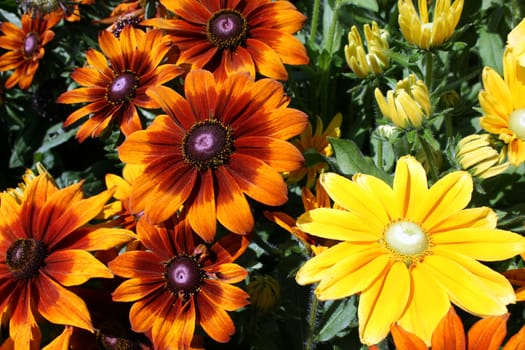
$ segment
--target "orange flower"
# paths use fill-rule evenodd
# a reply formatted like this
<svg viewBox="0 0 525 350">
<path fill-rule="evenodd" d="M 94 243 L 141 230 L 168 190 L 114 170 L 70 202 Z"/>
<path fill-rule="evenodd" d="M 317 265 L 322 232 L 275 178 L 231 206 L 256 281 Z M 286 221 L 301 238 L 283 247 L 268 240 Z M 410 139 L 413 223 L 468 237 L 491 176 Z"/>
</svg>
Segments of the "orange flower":
<svg viewBox="0 0 525 350">
<path fill-rule="evenodd" d="M 42 318 L 55 324 L 69 325 L 93 331 L 90 315 L 83 300 L 67 288 L 81 284 L 94 277 L 113 278 L 112 273 L 88 251 L 103 250 L 122 244 L 134 238 L 134 234 L 126 230 L 107 228 L 98 229 L 85 225 L 101 211 L 105 203 L 111 196 L 111 192 L 105 192 L 87 199 L 82 198 L 81 182 L 59 190 L 46 174 L 40 174 L 27 185 L 21 205 L 9 193 L 1 193 L 0 218 L 0 319 L 9 321 L 9 334 L 18 349 L 32 349 L 40 344 L 41 334 L 37 321 Z"/>
<path fill-rule="evenodd" d="M 155 227 L 142 218 L 137 225 L 138 238 L 148 250 L 125 252 L 108 264 L 114 273 L 127 279 L 113 293 L 113 301 L 133 302 L 129 316 L 134 331 L 139 332 L 150 333 L 155 349 L 188 349 L 198 324 L 214 341 L 227 342 L 235 331 L 234 324 L 226 311 L 234 311 L 248 304 L 248 294 L 232 284 L 242 281 L 247 275 L 247 270 L 232 262 L 245 251 L 249 242 L 244 236 L 229 234 L 216 243 L 208 251 L 207 247 L 194 241 L 194 235 L 185 219 L 166 223 L 163 227 Z"/>
<path fill-rule="evenodd" d="M 0 37 L 0 47 L 9 51 L 0 56 L 0 72 L 11 70 L 15 70 L 5 83 L 5 86 L 8 90 L 18 84 L 20 89 L 27 89 L 31 86 L 34 76 L 45 53 L 44 46 L 54 38 L 55 34 L 50 29 L 60 21 L 61 17 L 55 13 L 53 13 L 43 16 L 37 13 L 26 13 L 21 16 L 21 29 L 9 22 L 0 22 L 0 30 L 4 35 Z"/>
<path fill-rule="evenodd" d="M 217 81 L 209 71 L 195 70 L 188 73 L 184 84 L 186 99 L 167 87 L 153 87 L 148 90 L 148 94 L 156 99 L 168 115 L 157 116 L 147 130 L 139 131 L 129 136 L 119 148 L 120 159 L 126 163 L 146 165 L 144 172 L 132 185 L 131 206 L 134 213 L 144 209 L 146 217 L 154 223 L 160 223 L 174 214 L 183 206 L 188 209 L 189 221 L 193 229 L 205 240 L 209 242 L 215 237 L 217 220 L 230 231 L 244 235 L 253 229 L 254 220 L 245 194 L 259 202 L 275 206 L 284 204 L 288 198 L 287 186 L 279 172 L 292 171 L 301 166 L 303 158 L 300 152 L 286 140 L 300 133 L 306 126 L 307 116 L 299 110 L 288 108 L 289 98 L 285 96 L 282 84 L 270 79 L 263 79 L 255 82 L 246 74 L 240 73 L 232 76 L 223 81 Z"/>
<path fill-rule="evenodd" d="M 525 348 L 525 326 L 517 333 L 511 337 L 503 348 L 501 347 L 506 335 L 506 322 L 510 315 L 508 313 L 498 316 L 487 317 L 479 320 L 469 329 L 467 336 L 465 336 L 464 328 L 461 320 L 452 306 L 448 312 L 438 325 L 432 336 L 432 343 L 431 349 L 436 350 L 496 350 L 500 349 L 505 350 L 515 350 Z M 391 333 L 397 350 L 427 350 L 425 343 L 415 335 L 406 331 L 396 323 L 391 326 Z"/>
<path fill-rule="evenodd" d="M 113 122 L 119 123 L 122 131 L 126 136 L 142 128 L 136 106 L 152 109 L 160 107 L 158 103 L 146 95 L 145 91 L 150 87 L 164 84 L 181 74 L 182 70 L 175 65 L 167 64 L 160 64 L 163 59 L 172 46 L 171 42 L 161 31 L 153 30 L 146 33 L 131 26 L 125 26 L 118 40 L 111 32 L 101 31 L 99 35 L 99 44 L 104 54 L 93 49 L 89 50 L 86 54 L 88 67 L 76 68 L 70 77 L 83 87 L 62 93 L 56 101 L 69 104 L 87 102 L 89 103 L 70 114 L 64 123 L 65 127 L 69 126 L 89 114 L 93 114 L 80 128 L 77 133 L 77 137 L 81 143 L 88 137 L 97 137 Z"/>
<path fill-rule="evenodd" d="M 264 76 L 281 80 L 287 80 L 288 74 L 283 64 L 300 65 L 309 63 L 305 47 L 293 34 L 300 30 L 306 20 L 305 16 L 299 12 L 290 1 L 255 0 L 230 0 L 220 1 L 161 0 L 162 4 L 176 15 L 176 19 L 152 19 L 142 23 L 168 30 L 181 52 L 178 62 L 190 64 L 195 68 L 202 68 L 212 71 L 220 78 L 236 72 L 249 72 L 254 79 L 256 71 Z"/>
</svg>

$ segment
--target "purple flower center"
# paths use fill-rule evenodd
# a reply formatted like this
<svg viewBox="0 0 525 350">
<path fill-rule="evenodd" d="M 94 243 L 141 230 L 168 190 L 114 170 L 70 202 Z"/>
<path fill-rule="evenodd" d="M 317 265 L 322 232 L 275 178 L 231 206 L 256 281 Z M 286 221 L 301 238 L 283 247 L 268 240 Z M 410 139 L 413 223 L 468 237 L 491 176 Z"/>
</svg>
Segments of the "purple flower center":
<svg viewBox="0 0 525 350">
<path fill-rule="evenodd" d="M 44 266 L 44 262 L 47 252 L 45 245 L 41 241 L 29 238 L 31 239 L 17 239 L 8 249 L 6 255 L 6 263 L 14 278 L 17 279 L 28 279 L 37 274 L 39 269 Z"/>
<path fill-rule="evenodd" d="M 228 161 L 233 149 L 233 141 L 231 129 L 226 127 L 216 120 L 207 120 L 209 121 L 200 122 L 194 125 L 186 135 L 183 140 L 183 154 L 186 162 L 191 164 L 199 170 L 205 170 L 211 167 L 215 168 L 223 164 Z"/>
<path fill-rule="evenodd" d="M 204 274 L 200 267 L 200 264 L 193 258 L 185 255 L 181 255 L 174 258 L 167 263 L 164 276 L 167 282 L 167 287 L 174 293 L 178 294 L 182 293 L 186 297 L 198 291 L 200 287 Z"/>
<path fill-rule="evenodd" d="M 32 32 L 27 34 L 24 40 L 23 47 L 24 52 L 24 56 L 28 58 L 32 58 L 35 53 L 38 53 L 40 46 L 39 41 L 39 37 L 37 33 Z"/>
<path fill-rule="evenodd" d="M 233 49 L 239 45 L 246 38 L 248 31 L 248 25 L 246 20 L 239 11 L 231 10 L 222 10 L 213 14 L 207 24 L 207 35 L 210 41 L 216 46 L 222 49 Z"/>
<path fill-rule="evenodd" d="M 123 72 L 115 78 L 111 84 L 107 87 L 106 98 L 109 103 L 114 104 L 119 104 L 126 101 L 130 100 L 135 97 L 135 92 L 138 86 L 139 79 L 134 73 L 130 72 Z"/>
</svg>

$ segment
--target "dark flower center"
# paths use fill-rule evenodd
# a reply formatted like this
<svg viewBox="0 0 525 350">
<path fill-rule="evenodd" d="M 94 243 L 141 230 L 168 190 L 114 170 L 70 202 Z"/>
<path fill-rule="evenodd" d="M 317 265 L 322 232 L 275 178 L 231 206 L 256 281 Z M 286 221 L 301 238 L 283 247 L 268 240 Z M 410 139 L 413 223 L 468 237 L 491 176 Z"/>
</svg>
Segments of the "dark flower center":
<svg viewBox="0 0 525 350">
<path fill-rule="evenodd" d="M 204 272 L 202 271 L 199 263 L 195 258 L 185 255 L 180 255 L 170 260 L 166 265 L 164 276 L 167 282 L 167 287 L 175 294 L 181 294 L 186 298 L 199 291 L 201 283 L 205 276 Z"/>
<path fill-rule="evenodd" d="M 117 38 L 119 38 L 122 31 L 125 26 L 130 25 L 136 28 L 145 28 L 139 25 L 139 23 L 143 20 L 137 16 L 129 16 L 127 17 L 119 18 L 115 24 L 115 28 L 113 31 L 113 35 Z"/>
<path fill-rule="evenodd" d="M 44 266 L 44 261 L 47 254 L 46 248 L 43 242 L 31 238 L 29 239 L 17 239 L 8 249 L 6 255 L 6 263 L 14 278 L 19 279 L 28 279 L 36 275 L 40 268 Z"/>
<path fill-rule="evenodd" d="M 106 99 L 109 103 L 114 104 L 119 104 L 123 102 L 128 101 L 135 97 L 135 92 L 138 86 L 139 78 L 132 72 L 127 71 L 122 73 L 115 78 L 112 83 L 108 85 L 106 95 Z"/>
<path fill-rule="evenodd" d="M 32 32 L 27 34 L 24 40 L 23 51 L 24 49 L 24 56 L 27 58 L 32 58 L 34 54 L 38 52 L 40 46 L 39 43 L 39 37 L 37 33 Z"/>
<path fill-rule="evenodd" d="M 186 162 L 191 164 L 199 170 L 205 170 L 211 167 L 215 168 L 223 164 L 228 161 L 230 156 L 233 151 L 233 131 L 216 120 L 207 120 L 207 121 L 196 123 L 185 136 L 183 140 L 183 155 Z"/>
<path fill-rule="evenodd" d="M 229 10 L 222 10 L 214 13 L 207 23 L 207 34 L 208 38 L 213 44 L 221 49 L 232 49 L 238 46 L 246 37 L 248 33 L 248 25 L 246 20 L 239 11 Z"/>
</svg>

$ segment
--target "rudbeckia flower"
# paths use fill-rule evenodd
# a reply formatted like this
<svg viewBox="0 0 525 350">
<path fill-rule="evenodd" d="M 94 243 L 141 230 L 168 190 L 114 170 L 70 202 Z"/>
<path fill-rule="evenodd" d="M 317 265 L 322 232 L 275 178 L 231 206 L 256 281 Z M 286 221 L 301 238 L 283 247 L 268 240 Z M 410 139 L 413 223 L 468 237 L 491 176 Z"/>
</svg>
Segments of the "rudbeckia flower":
<svg viewBox="0 0 525 350">
<path fill-rule="evenodd" d="M 254 221 L 246 195 L 264 204 L 275 206 L 284 204 L 288 197 L 288 188 L 279 172 L 292 171 L 302 166 L 303 158 L 299 150 L 286 140 L 300 133 L 306 127 L 307 117 L 303 112 L 287 107 L 290 99 L 284 95 L 283 86 L 275 80 L 264 79 L 254 82 L 245 72 L 233 75 L 223 81 L 215 79 L 211 72 L 201 70 L 189 71 L 185 81 L 185 98 L 167 87 L 153 87 L 148 90 L 148 94 L 160 103 L 167 115 L 158 115 L 148 128 L 130 135 L 119 148 L 119 157 L 125 163 L 145 165 L 144 173 L 131 185 L 131 209 L 136 212 L 144 209 L 145 216 L 154 223 L 159 223 L 171 217 L 184 206 L 188 211 L 189 221 L 193 229 L 206 241 L 211 241 L 215 236 L 217 220 L 230 231 L 244 235 L 252 230 Z"/>
<path fill-rule="evenodd" d="M 280 80 L 287 80 L 288 75 L 284 64 L 297 65 L 307 64 L 309 60 L 304 46 L 293 34 L 300 30 L 306 20 L 305 16 L 299 12 L 290 1 L 255 0 L 226 0 L 221 2 L 180 0 L 161 0 L 162 4 L 176 15 L 175 19 L 152 19 L 142 23 L 168 30 L 180 51 L 179 64 L 191 64 L 193 68 L 201 68 L 213 71 L 219 79 L 236 72 L 249 72 L 254 79 L 257 72 L 264 76 Z"/>
<path fill-rule="evenodd" d="M 518 165 L 525 161 L 525 98 L 525 67 L 520 65 L 514 53 L 513 49 L 507 48 L 504 53 L 503 63 L 504 73 L 503 79 L 493 68 L 485 67 L 482 73 L 483 89 L 479 94 L 479 102 L 484 114 L 480 121 L 481 127 L 486 131 L 493 134 L 498 135 L 500 140 L 507 144 L 507 156 L 511 164 Z"/>
<path fill-rule="evenodd" d="M 397 82 L 395 89 L 389 90 L 385 97 L 377 87 L 375 90 L 375 95 L 376 101 L 383 115 L 395 125 L 401 128 L 416 127 L 420 127 L 425 119 L 429 117 L 432 109 L 428 88 L 423 81 L 418 79 L 415 75 L 411 74 L 408 77 Z"/>
<path fill-rule="evenodd" d="M 519 64 L 523 67 L 525 67 L 525 19 L 522 19 L 520 23 L 511 30 L 507 37 L 507 46 L 513 49 L 515 54 L 517 57 Z"/>
<path fill-rule="evenodd" d="M 472 314 L 483 317 L 503 315 L 507 312 L 506 305 L 517 300 L 512 287 L 506 278 L 478 261 L 497 261 L 507 259 L 525 251 L 525 238 L 513 232 L 496 229 L 497 215 L 489 207 L 467 208 L 473 188 L 472 178 L 467 172 L 459 171 L 446 175 L 429 188 L 423 166 L 410 156 L 405 156 L 398 161 L 392 187 L 371 175 L 357 174 L 351 180 L 333 173 L 321 174 L 321 183 L 333 201 L 344 209 L 321 208 L 308 211 L 298 218 L 297 227 L 312 235 L 341 241 L 309 260 L 301 267 L 296 276 L 297 282 L 302 285 L 320 282 L 314 292 L 320 300 L 340 299 L 359 293 L 358 320 L 361 341 L 366 344 L 377 344 L 388 335 L 391 324 L 395 323 L 422 339 L 428 347 L 439 322 L 448 311 L 452 303 Z"/>
<path fill-rule="evenodd" d="M 427 0 L 418 0 L 418 5 L 419 15 L 412 0 L 398 0 L 398 7 L 399 13 L 398 20 L 401 31 L 406 40 L 422 49 L 428 50 L 431 48 L 440 46 L 451 37 L 460 19 L 464 3 L 464 0 L 455 0 L 452 5 L 450 0 L 436 0 L 433 15 L 432 21 L 430 21 L 427 5 Z"/>
<path fill-rule="evenodd" d="M 32 349 L 40 346 L 41 336 L 38 321 L 44 319 L 57 325 L 69 325 L 87 330 L 94 331 L 88 309 L 83 300 L 67 288 L 82 284 L 92 278 L 110 278 L 114 276 L 107 267 L 93 256 L 89 251 L 109 249 L 133 239 L 135 235 L 129 231 L 120 229 L 92 227 L 85 225 L 100 212 L 106 202 L 112 196 L 110 191 L 83 200 L 81 182 L 59 190 L 46 174 L 40 174 L 25 187 L 23 200 L 20 204 L 8 193 L 1 193 L 0 218 L 0 319 L 8 320 L 9 334 L 13 341 L 16 349 Z"/>
<path fill-rule="evenodd" d="M 63 103 L 70 104 L 87 102 L 88 104 L 71 113 L 65 121 L 63 126 L 68 127 L 86 116 L 90 116 L 81 126 L 76 135 L 80 142 L 84 141 L 87 137 L 97 137 L 113 123 L 117 123 L 125 136 L 143 128 L 136 106 L 151 109 L 160 108 L 159 104 L 144 93 L 148 88 L 166 83 L 181 74 L 182 70 L 173 64 L 161 64 L 163 59 L 172 46 L 172 42 L 160 30 L 151 30 L 146 33 L 129 25 L 124 27 L 118 40 L 112 33 L 103 30 L 99 34 L 99 44 L 103 52 L 91 49 L 86 53 L 87 67 L 76 68 L 71 75 L 72 79 L 83 87 L 62 93 L 56 101 Z"/>
<path fill-rule="evenodd" d="M 295 139 L 291 141 L 304 155 L 307 152 L 314 152 L 323 156 L 328 157 L 333 156 L 333 151 L 328 139 L 328 137 L 339 138 L 341 133 L 342 114 L 338 112 L 323 131 L 323 123 L 320 117 L 316 118 L 315 132 L 313 132 L 312 124 L 309 122 L 306 129 Z M 300 181 L 306 176 L 306 186 L 310 188 L 315 184 L 317 175 L 328 168 L 328 164 L 322 161 L 312 165 L 304 164 L 301 168 L 286 175 L 287 180 L 292 183 L 296 183 Z"/>
<path fill-rule="evenodd" d="M 54 38 L 55 33 L 50 29 L 60 21 L 61 17 L 55 13 L 44 15 L 37 13 L 24 13 L 21 18 L 21 29 L 9 22 L 4 22 L 0 23 L 0 30 L 4 35 L 0 36 L 0 47 L 9 51 L 0 56 L 0 72 L 11 70 L 15 70 L 5 83 L 5 88 L 10 89 L 18 84 L 20 89 L 28 89 L 31 85 L 35 74 L 38 69 L 40 61 L 44 56 L 45 52 L 44 46 Z"/>
<path fill-rule="evenodd" d="M 184 217 L 160 227 L 153 226 L 143 219 L 137 224 L 137 235 L 147 250 L 125 252 L 109 263 L 109 267 L 114 273 L 127 279 L 113 293 L 113 300 L 133 303 L 129 316 L 134 331 L 150 334 L 155 349 L 187 349 L 198 326 L 214 340 L 220 342 L 227 342 L 235 331 L 234 324 L 227 312 L 236 310 L 248 304 L 248 294 L 238 287 L 231 285 L 246 279 L 247 271 L 233 261 L 243 253 L 249 242 L 245 237 L 233 234 L 225 236 L 210 248 L 196 242 L 192 231 Z"/>
</svg>

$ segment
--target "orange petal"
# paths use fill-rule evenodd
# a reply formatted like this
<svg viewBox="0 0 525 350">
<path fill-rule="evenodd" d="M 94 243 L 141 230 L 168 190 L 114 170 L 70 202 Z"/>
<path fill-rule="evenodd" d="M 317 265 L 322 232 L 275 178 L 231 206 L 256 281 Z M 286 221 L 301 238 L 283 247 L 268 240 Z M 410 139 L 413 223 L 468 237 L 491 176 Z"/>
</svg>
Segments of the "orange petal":
<svg viewBox="0 0 525 350">
<path fill-rule="evenodd" d="M 110 269 L 117 275 L 127 278 L 156 278 L 161 277 L 164 272 L 163 263 L 157 255 L 149 251 L 128 251 L 118 256 L 108 264 Z"/>
<path fill-rule="evenodd" d="M 51 253 L 45 260 L 45 266 L 42 270 L 51 276 L 57 282 L 65 286 L 74 286 L 79 285 L 92 278 L 111 278 L 114 276 L 105 265 L 88 252 L 83 250 L 59 250 Z"/>
<path fill-rule="evenodd" d="M 215 109 L 217 96 L 215 88 L 216 82 L 211 72 L 204 70 L 192 70 L 187 76 L 184 85 L 186 98 L 197 121 L 207 120 L 211 118 L 218 118 L 215 115 Z"/>
<path fill-rule="evenodd" d="M 198 298 L 198 303 L 200 316 L 200 324 L 206 333 L 217 342 L 226 343 L 235 332 L 235 327 L 229 315 L 213 301 L 216 297 L 212 296 L 213 300 L 204 293 L 199 293 Z"/>
<path fill-rule="evenodd" d="M 213 174 L 211 169 L 201 172 L 199 189 L 191 205 L 188 210 L 188 218 L 191 226 L 198 235 L 206 242 L 211 242 L 215 236 L 216 232 L 216 207 L 214 185 Z"/>
<path fill-rule="evenodd" d="M 517 333 L 510 338 L 507 342 L 503 349 L 504 350 L 524 350 L 525 348 L 525 326 L 523 326 L 518 333 Z"/>
<path fill-rule="evenodd" d="M 498 350 L 506 335 L 506 323 L 510 315 L 508 313 L 500 316 L 488 317 L 476 322 L 468 331 L 468 350 Z"/>
<path fill-rule="evenodd" d="M 35 285 L 39 292 L 39 296 L 37 308 L 40 313 L 48 320 L 53 323 L 65 325 L 70 325 L 91 331 L 93 331 L 90 315 L 86 305 L 82 299 L 75 294 L 66 289 L 42 272 L 36 280 Z"/>
<path fill-rule="evenodd" d="M 120 284 L 117 288 L 112 294 L 112 298 L 114 301 L 125 302 L 131 302 L 139 300 L 145 297 L 154 293 L 161 288 L 164 289 L 165 281 L 160 274 L 158 277 L 150 278 L 132 278 L 127 280 Z"/>
<path fill-rule="evenodd" d="M 273 79 L 286 81 L 288 78 L 288 74 L 279 56 L 272 48 L 262 41 L 249 38 L 246 41 L 246 46 L 252 57 L 255 63 L 257 70 L 263 75 Z"/>
<path fill-rule="evenodd" d="M 397 350 L 426 350 L 428 349 L 424 342 L 414 334 L 404 330 L 402 327 L 395 323 L 391 325 L 390 329 L 394 344 Z"/>
<path fill-rule="evenodd" d="M 438 325 L 432 336 L 432 350 L 464 350 L 466 346 L 465 332 L 461 320 L 455 311 L 454 307 L 451 306 L 447 314 Z"/>
<path fill-rule="evenodd" d="M 205 296 L 212 301 L 216 308 L 220 308 L 229 311 L 234 311 L 244 306 L 249 304 L 248 300 L 249 296 L 247 293 L 238 287 L 217 280 L 209 279 L 204 282 L 202 289 L 202 293 L 207 295 Z M 199 296 L 199 306 L 200 304 L 200 294 Z"/>
<path fill-rule="evenodd" d="M 69 344 L 73 331 L 73 327 L 69 326 L 65 326 L 65 327 L 62 333 L 51 342 L 42 349 L 43 350 L 68 350 L 69 348 Z"/>
</svg>

